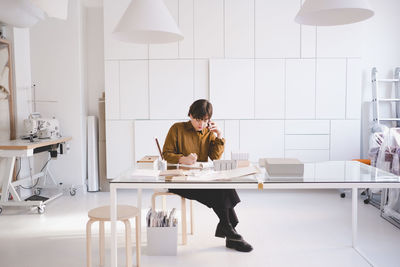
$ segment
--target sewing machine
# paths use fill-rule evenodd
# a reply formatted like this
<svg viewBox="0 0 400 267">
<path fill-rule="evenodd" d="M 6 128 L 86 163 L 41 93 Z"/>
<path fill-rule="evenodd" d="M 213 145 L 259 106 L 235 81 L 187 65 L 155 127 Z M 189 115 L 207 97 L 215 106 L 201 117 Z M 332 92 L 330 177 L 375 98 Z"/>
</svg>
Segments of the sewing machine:
<svg viewBox="0 0 400 267">
<path fill-rule="evenodd" d="M 41 117 L 40 113 L 31 113 L 29 118 L 24 120 L 24 128 L 25 132 L 30 139 L 34 137 L 38 137 L 39 139 L 43 139 L 48 138 L 53 139 L 61 137 L 59 124 L 58 120 L 54 118 L 50 119 Z"/>
</svg>

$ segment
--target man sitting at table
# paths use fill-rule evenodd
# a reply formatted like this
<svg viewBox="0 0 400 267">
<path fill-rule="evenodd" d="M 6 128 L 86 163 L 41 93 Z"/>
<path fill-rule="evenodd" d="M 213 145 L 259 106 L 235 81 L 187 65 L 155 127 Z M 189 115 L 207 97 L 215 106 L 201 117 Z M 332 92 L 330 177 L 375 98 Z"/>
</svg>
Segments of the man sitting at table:
<svg viewBox="0 0 400 267">
<path fill-rule="evenodd" d="M 222 136 L 222 132 L 215 122 L 211 121 L 213 110 L 212 104 L 204 98 L 196 101 L 191 105 L 188 114 L 190 121 L 176 123 L 170 128 L 163 147 L 163 157 L 168 163 L 192 165 L 197 161 L 202 162 L 207 162 L 209 157 L 212 160 L 220 159 L 224 151 L 225 140 Z M 215 237 L 226 238 L 226 247 L 234 249 L 238 251 L 249 252 L 253 249 L 251 245 L 247 243 L 235 229 L 239 221 L 235 212 L 234 208 L 240 200 L 236 190 L 232 189 L 171 189 L 168 191 L 174 193 L 186 198 L 196 200 L 214 210 L 220 220 L 216 228 Z"/>
</svg>

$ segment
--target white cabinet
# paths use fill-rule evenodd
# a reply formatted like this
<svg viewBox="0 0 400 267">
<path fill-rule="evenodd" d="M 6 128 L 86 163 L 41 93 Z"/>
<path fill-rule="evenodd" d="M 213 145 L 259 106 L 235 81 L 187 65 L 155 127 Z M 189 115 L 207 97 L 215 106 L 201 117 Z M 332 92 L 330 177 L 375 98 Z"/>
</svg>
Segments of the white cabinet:
<svg viewBox="0 0 400 267">
<path fill-rule="evenodd" d="M 240 124 L 239 120 L 225 120 L 225 129 L 224 136 L 226 141 L 225 144 L 225 149 L 224 153 L 225 159 L 231 159 L 231 152 L 237 152 L 241 149 L 239 148 L 240 142 Z"/>
<path fill-rule="evenodd" d="M 195 88 L 194 95 L 194 100 L 201 99 L 209 99 L 209 62 L 208 60 L 196 59 L 194 62 L 194 90 Z"/>
<path fill-rule="evenodd" d="M 224 0 L 194 0 L 194 24 L 195 58 L 220 58 L 224 57 Z"/>
<path fill-rule="evenodd" d="M 304 149 L 325 149 L 325 150 L 329 149 L 329 135 L 285 135 L 285 149 L 289 150 Z"/>
<path fill-rule="evenodd" d="M 104 51 L 106 60 L 111 59 L 146 59 L 148 56 L 148 45 L 141 44 L 137 44 L 122 42 L 115 39 L 112 35 L 112 33 L 117 25 L 117 24 L 131 1 L 129 0 L 104 0 L 103 6 L 104 8 Z"/>
<path fill-rule="evenodd" d="M 329 159 L 329 150 L 286 150 L 285 153 L 285 157 L 288 158 L 296 158 L 303 162 L 311 162 L 328 161 Z"/>
<path fill-rule="evenodd" d="M 179 0 L 179 28 L 184 36 L 183 40 L 179 42 L 179 58 L 194 58 L 194 0 L 183 0 L 185 1 Z"/>
<path fill-rule="evenodd" d="M 243 119 L 254 118 L 254 60 L 210 60 L 210 99 L 214 108 L 214 118 L 219 119 Z"/>
<path fill-rule="evenodd" d="M 120 61 L 120 115 L 121 119 L 147 119 L 149 115 L 148 112 L 148 60 L 137 60 L 133 61 Z"/>
<path fill-rule="evenodd" d="M 346 59 L 317 59 L 316 96 L 316 117 L 322 119 L 345 119 L 346 91 Z"/>
<path fill-rule="evenodd" d="M 301 58 L 312 58 L 316 57 L 316 26 L 313 26 L 301 25 Z"/>
<path fill-rule="evenodd" d="M 317 57 L 360 57 L 362 53 L 362 44 L 364 25 L 363 23 L 355 23 L 353 24 L 343 25 L 339 26 L 325 27 L 317 27 Z"/>
<path fill-rule="evenodd" d="M 288 59 L 286 62 L 286 119 L 315 119 L 315 59 Z"/>
<path fill-rule="evenodd" d="M 150 119 L 179 119 L 186 118 L 189 108 L 193 101 L 193 60 L 152 60 L 149 67 L 150 107 Z"/>
<path fill-rule="evenodd" d="M 106 144 L 107 166 L 107 178 L 110 179 L 115 178 L 124 171 L 125 171 L 134 166 L 135 159 L 134 156 L 134 125 L 133 121 L 106 121 Z"/>
<path fill-rule="evenodd" d="M 347 160 L 358 159 L 360 156 L 360 140 L 361 128 L 359 120 L 331 120 L 331 145 L 330 143 L 331 152 L 330 150 L 331 155 L 330 160 Z"/>
<path fill-rule="evenodd" d="M 120 100 L 119 96 L 120 92 L 119 67 L 119 61 L 105 61 L 105 91 L 106 99 L 105 97 L 106 105 L 106 119 L 108 120 L 115 119 L 119 119 L 120 114 L 119 111 L 120 104 L 119 100 Z"/>
<path fill-rule="evenodd" d="M 285 59 L 256 59 L 255 64 L 255 118 L 260 119 L 283 119 L 285 111 Z"/>
<path fill-rule="evenodd" d="M 294 22 L 294 18 L 300 7 L 300 2 L 297 0 L 255 0 L 255 52 L 257 58 L 275 58 L 300 57 L 300 25 Z"/>
<path fill-rule="evenodd" d="M 155 138 L 158 138 L 161 150 L 163 149 L 164 142 L 170 128 L 173 124 L 181 121 L 165 120 L 136 120 L 135 123 L 135 157 L 137 161 L 144 156 L 149 155 L 160 155 L 155 142 Z"/>
<path fill-rule="evenodd" d="M 254 0 L 225 0 L 225 11 L 224 15 L 225 19 L 225 58 L 254 58 Z"/>
<path fill-rule="evenodd" d="M 362 79 L 361 75 L 362 71 L 361 70 L 361 59 L 347 59 L 347 84 L 346 89 L 347 87 L 346 100 L 346 119 L 361 119 L 361 91 L 362 85 L 361 83 Z"/>
<path fill-rule="evenodd" d="M 240 148 L 239 146 L 241 152 L 248 152 L 250 160 L 258 162 L 258 158 L 271 157 L 284 157 L 284 124 L 283 120 L 241 120 L 240 123 Z"/>
<path fill-rule="evenodd" d="M 286 135 L 291 134 L 295 134 L 300 135 L 304 134 L 315 135 L 330 134 L 330 121 L 328 120 L 285 120 L 285 133 Z"/>
</svg>

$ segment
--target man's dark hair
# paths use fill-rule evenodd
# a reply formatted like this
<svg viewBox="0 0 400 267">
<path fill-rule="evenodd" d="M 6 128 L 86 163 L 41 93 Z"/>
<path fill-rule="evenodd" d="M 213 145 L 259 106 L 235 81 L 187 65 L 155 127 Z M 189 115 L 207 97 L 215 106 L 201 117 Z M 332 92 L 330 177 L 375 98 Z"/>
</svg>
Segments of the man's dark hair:
<svg viewBox="0 0 400 267">
<path fill-rule="evenodd" d="M 212 105 L 208 100 L 204 99 L 199 99 L 192 103 L 189 110 L 188 115 L 189 117 L 190 115 L 195 119 L 203 119 L 208 118 L 206 119 L 211 119 L 213 111 L 213 109 Z"/>
</svg>

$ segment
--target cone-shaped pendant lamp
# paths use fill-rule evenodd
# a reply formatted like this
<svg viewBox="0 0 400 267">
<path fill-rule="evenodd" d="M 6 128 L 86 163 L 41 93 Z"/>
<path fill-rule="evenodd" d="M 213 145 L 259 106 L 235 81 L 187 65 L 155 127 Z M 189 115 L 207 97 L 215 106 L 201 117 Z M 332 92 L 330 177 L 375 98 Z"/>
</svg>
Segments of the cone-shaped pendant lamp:
<svg viewBox="0 0 400 267">
<path fill-rule="evenodd" d="M 121 41 L 146 44 L 155 43 L 166 43 L 175 42 L 183 39 L 183 36 L 176 23 L 162 0 L 132 0 L 130 4 L 117 25 L 113 33 L 113 37 Z"/>
<path fill-rule="evenodd" d="M 368 19 L 374 15 L 374 11 L 370 7 L 367 0 L 306 0 L 295 18 L 295 20 L 298 24 L 321 26 L 330 26 L 348 24 L 354 23 Z"/>
</svg>

